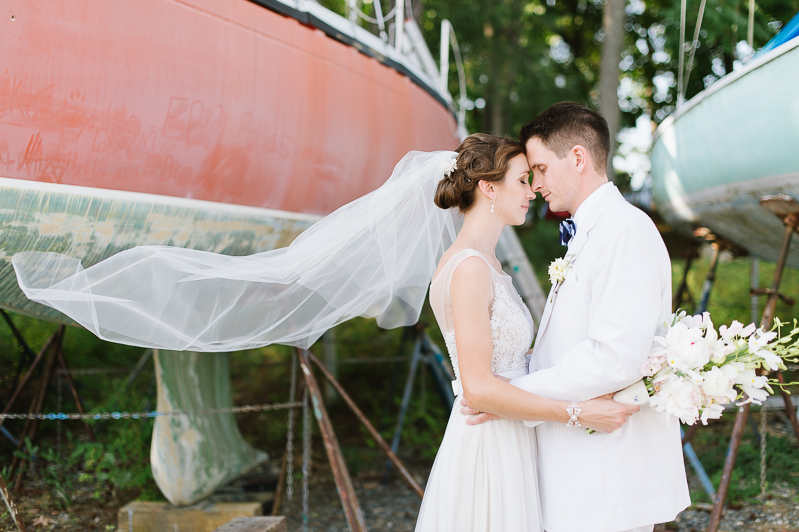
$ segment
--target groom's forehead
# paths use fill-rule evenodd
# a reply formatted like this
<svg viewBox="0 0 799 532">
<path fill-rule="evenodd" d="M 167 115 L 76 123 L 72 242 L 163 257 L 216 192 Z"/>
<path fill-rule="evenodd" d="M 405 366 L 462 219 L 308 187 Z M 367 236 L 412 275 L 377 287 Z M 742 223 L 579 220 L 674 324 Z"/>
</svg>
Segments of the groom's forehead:
<svg viewBox="0 0 799 532">
<path fill-rule="evenodd" d="M 545 164 L 550 157 L 549 156 L 552 152 L 546 148 L 539 138 L 530 138 L 526 144 L 526 155 L 529 163 L 532 168 L 535 168 L 540 165 Z"/>
</svg>

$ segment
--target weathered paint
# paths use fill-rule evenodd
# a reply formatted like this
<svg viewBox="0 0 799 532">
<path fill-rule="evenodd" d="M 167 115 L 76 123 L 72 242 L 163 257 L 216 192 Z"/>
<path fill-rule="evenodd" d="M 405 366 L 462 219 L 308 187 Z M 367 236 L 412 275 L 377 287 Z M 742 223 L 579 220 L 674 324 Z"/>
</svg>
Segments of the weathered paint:
<svg viewBox="0 0 799 532">
<path fill-rule="evenodd" d="M 235 255 L 244 255 L 286 246 L 316 220 L 316 216 L 162 196 L 24 181 L 0 178 L 0 307 L 17 312 L 62 323 L 71 323 L 67 317 L 51 308 L 32 302 L 26 298 L 19 288 L 10 261 L 14 253 L 21 251 L 54 251 L 81 258 L 86 268 L 113 254 L 137 245 L 171 245 Z"/>
<path fill-rule="evenodd" d="M 0 4 L 0 177 L 0 230 L 0 308 L 68 324 L 65 317 L 46 307 L 30 303 L 19 291 L 9 262 L 13 253 L 26 250 L 56 251 L 80 258 L 86 267 L 134 245 L 172 245 L 236 255 L 250 254 L 287 245 L 317 218 L 380 186 L 406 151 L 452 149 L 458 145 L 455 120 L 445 107 L 405 76 L 310 27 L 245 0 L 138 0 L 132 3 L 79 0 L 67 3 L 9 0 Z M 176 505 L 193 502 L 264 457 L 242 442 L 231 416 L 157 419 L 152 448 L 153 471 L 166 497 Z M 161 354 L 159 358 L 159 408 L 206 408 L 214 404 L 229 404 L 229 376 L 216 355 Z"/>
<path fill-rule="evenodd" d="M 777 259 L 782 235 L 782 225 L 779 219 L 758 204 L 762 195 L 782 193 L 799 198 L 799 158 L 796 153 L 799 142 L 799 44 L 798 39 L 753 60 L 744 70 L 730 74 L 693 99 L 675 116 L 666 120 L 658 129 L 652 151 L 652 169 L 655 197 L 659 212 L 681 232 L 689 233 L 699 226 L 708 227 L 720 236 L 737 244 L 757 256 L 773 261 Z M 790 266 L 799 267 L 799 245 L 794 244 L 788 257 Z"/>
<path fill-rule="evenodd" d="M 0 174 L 10 178 L 140 192 L 322 215 L 376 188 L 389 176 L 394 165 L 410 150 L 454 149 L 458 143 L 455 121 L 449 110 L 418 85 L 395 70 L 322 33 L 247 0 L 170 0 L 39 2 L 10 0 L 0 3 Z"/>
<path fill-rule="evenodd" d="M 191 504 L 211 494 L 215 489 L 239 476 L 243 472 L 268 459 L 268 455 L 251 447 L 242 437 L 233 414 L 212 414 L 165 417 L 156 417 L 151 450 L 151 465 L 155 481 L 166 498 L 174 505 Z M 155 364 L 158 387 L 157 410 L 162 411 L 180 410 L 187 411 L 229 407 L 233 406 L 227 354 L 156 351 Z"/>
</svg>

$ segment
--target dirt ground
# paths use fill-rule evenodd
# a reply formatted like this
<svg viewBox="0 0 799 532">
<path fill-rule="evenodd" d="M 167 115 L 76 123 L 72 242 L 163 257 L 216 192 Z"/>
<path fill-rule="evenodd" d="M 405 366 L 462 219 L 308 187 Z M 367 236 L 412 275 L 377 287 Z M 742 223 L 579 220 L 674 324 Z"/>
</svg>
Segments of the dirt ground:
<svg viewBox="0 0 799 532">
<path fill-rule="evenodd" d="M 118 510 L 136 497 L 136 493 L 108 493 L 99 499 L 94 498 L 96 486 L 89 483 L 79 485 L 74 492 L 75 505 L 68 511 L 58 510 L 45 484 L 33 480 L 16 499 L 29 532 L 59 531 L 72 532 L 117 530 L 116 515 Z M 375 531 L 412 532 L 421 500 L 397 475 L 392 475 L 387 483 L 382 482 L 384 471 L 373 467 L 360 469 L 353 479 L 369 528 Z M 785 486 L 771 488 L 771 500 L 755 501 L 746 505 L 727 508 L 719 530 L 727 532 L 799 532 L 799 504 L 796 491 Z M 314 449 L 312 474 L 309 484 L 309 515 L 308 530 L 316 532 L 344 532 L 348 530 L 332 476 L 322 449 Z M 707 529 L 710 513 L 706 510 L 691 507 L 680 515 L 676 521 L 658 526 L 655 531 L 701 532 Z M 289 532 L 302 531 L 302 496 L 301 481 L 298 477 L 294 483 L 295 492 L 292 500 L 284 503 L 280 513 L 287 517 Z M 423 483 L 429 473 L 430 463 L 407 460 L 407 465 L 418 482 Z M 16 530 L 6 512 L 0 520 L 0 532 L 11 532 Z M 269 464 L 273 471 L 278 464 Z"/>
</svg>

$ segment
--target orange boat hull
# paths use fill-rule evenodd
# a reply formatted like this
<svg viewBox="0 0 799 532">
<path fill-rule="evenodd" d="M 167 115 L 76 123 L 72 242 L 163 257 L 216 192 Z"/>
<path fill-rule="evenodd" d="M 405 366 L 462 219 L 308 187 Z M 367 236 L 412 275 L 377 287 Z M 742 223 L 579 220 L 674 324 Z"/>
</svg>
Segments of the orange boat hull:
<svg viewBox="0 0 799 532">
<path fill-rule="evenodd" d="M 14 253 L 25 250 L 56 251 L 81 258 L 86 267 L 135 244 L 175 245 L 241 256 L 286 245 L 317 219 L 382 184 L 406 151 L 452 149 L 457 146 L 455 118 L 431 92 L 395 70 L 312 27 L 245 0 L 169 0 L 38 2 L 11 0 L 0 4 L 0 227 L 0 307 L 55 321 L 67 321 L 58 311 L 28 301 L 19 290 L 9 260 Z"/>
<path fill-rule="evenodd" d="M 22 0 L 4 2 L 0 9 L 3 66 L 0 75 L 0 177 L 130 191 L 322 215 L 381 185 L 395 164 L 407 151 L 456 148 L 455 121 L 447 109 L 407 77 L 310 27 L 245 0 L 138 0 L 134 2 L 31 2 Z"/>
</svg>

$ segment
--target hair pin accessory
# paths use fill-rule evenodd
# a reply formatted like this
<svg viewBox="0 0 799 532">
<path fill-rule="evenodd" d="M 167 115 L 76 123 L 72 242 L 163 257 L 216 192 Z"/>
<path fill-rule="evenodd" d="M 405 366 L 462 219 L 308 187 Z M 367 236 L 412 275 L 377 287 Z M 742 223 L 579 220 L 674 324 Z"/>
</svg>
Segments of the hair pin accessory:
<svg viewBox="0 0 799 532">
<path fill-rule="evenodd" d="M 445 163 L 442 168 L 443 173 L 446 177 L 450 177 L 452 173 L 457 169 L 457 158 L 452 158 Z"/>
</svg>

